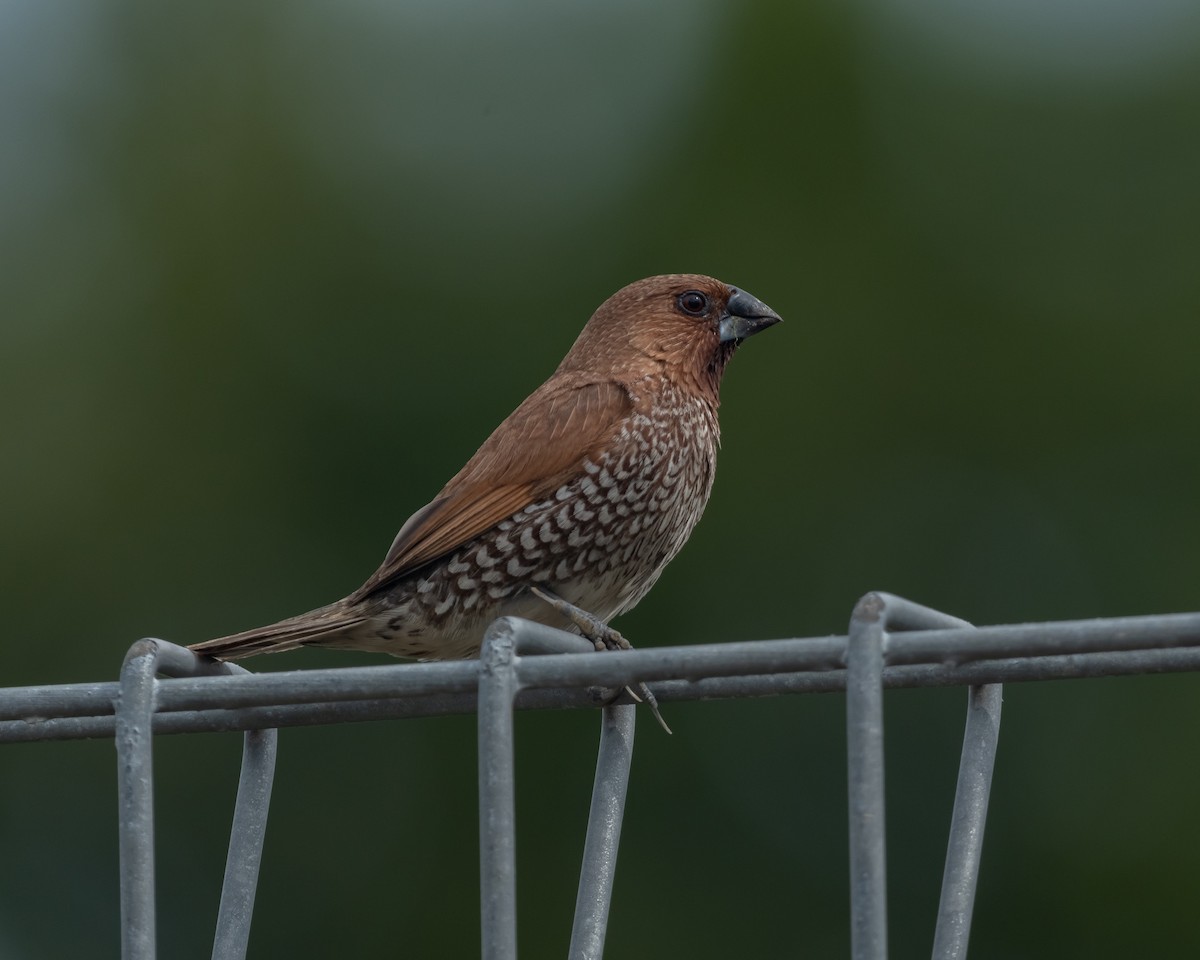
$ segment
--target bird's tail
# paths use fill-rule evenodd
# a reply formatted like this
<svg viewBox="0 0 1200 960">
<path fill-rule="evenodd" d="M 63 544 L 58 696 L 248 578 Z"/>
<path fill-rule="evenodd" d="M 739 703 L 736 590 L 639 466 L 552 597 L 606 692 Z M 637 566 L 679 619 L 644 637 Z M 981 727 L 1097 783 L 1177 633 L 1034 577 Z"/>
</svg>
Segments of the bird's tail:
<svg viewBox="0 0 1200 960">
<path fill-rule="evenodd" d="M 367 617 L 347 606 L 343 600 L 269 625 L 190 645 L 189 649 L 197 653 L 228 661 L 240 659 L 260 654 L 282 652 L 311 644 L 319 644 L 337 638 L 362 623 Z"/>
</svg>

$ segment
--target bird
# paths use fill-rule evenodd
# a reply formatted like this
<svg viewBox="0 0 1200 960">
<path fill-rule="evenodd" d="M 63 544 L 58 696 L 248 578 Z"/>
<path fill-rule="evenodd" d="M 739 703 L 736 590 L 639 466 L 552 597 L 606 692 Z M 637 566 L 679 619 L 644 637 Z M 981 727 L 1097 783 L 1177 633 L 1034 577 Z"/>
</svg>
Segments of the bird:
<svg viewBox="0 0 1200 960">
<path fill-rule="evenodd" d="M 377 652 L 419 660 L 477 658 L 486 627 L 500 616 L 518 616 L 584 635 L 601 647 L 629 646 L 607 622 L 636 606 L 689 538 L 710 497 L 719 442 L 719 389 L 727 363 L 744 340 L 780 322 L 780 315 L 745 291 L 700 274 L 670 274 L 642 279 L 617 291 L 594 312 L 553 374 L 508 416 L 430 502 L 416 510 L 402 526 L 378 569 L 356 590 L 336 602 L 272 624 L 191 645 L 193 652 L 225 661 L 312 646 Z"/>
</svg>

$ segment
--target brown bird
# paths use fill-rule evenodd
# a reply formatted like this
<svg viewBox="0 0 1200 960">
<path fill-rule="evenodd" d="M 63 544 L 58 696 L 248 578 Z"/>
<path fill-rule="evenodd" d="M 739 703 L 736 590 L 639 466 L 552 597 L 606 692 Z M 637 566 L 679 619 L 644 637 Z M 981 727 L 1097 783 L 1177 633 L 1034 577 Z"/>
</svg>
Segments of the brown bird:
<svg viewBox="0 0 1200 960">
<path fill-rule="evenodd" d="M 503 421 L 456 476 L 403 525 L 379 569 L 361 587 L 340 601 L 274 624 L 191 646 L 196 652 L 227 660 L 311 645 L 372 651 L 427 660 L 476 657 L 488 623 L 509 614 L 580 632 L 596 641 L 609 619 L 634 607 L 685 543 L 705 507 L 712 486 L 719 435 L 719 386 L 727 362 L 743 340 L 780 321 L 779 315 L 748 293 L 702 275 L 667 275 L 638 281 L 617 292 L 595 312 L 554 374 Z"/>
</svg>

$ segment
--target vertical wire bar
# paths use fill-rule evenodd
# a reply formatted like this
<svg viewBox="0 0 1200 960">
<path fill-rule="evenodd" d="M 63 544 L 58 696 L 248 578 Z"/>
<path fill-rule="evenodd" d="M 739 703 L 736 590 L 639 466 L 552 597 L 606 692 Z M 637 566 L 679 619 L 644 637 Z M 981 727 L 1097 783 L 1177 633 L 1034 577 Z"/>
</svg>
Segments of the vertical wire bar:
<svg viewBox="0 0 1200 960">
<path fill-rule="evenodd" d="M 1002 684 L 988 684 L 970 687 L 966 725 L 932 955 L 935 960 L 966 960 L 975 894 L 979 874 L 983 839 L 1001 719 Z"/>
<path fill-rule="evenodd" d="M 270 802 L 277 750 L 278 730 L 246 731 L 244 739 L 243 757 L 212 955 L 213 960 L 242 960 L 246 955 Z"/>
<path fill-rule="evenodd" d="M 859 601 L 851 618 L 847 650 L 847 728 L 851 919 L 851 955 L 854 960 L 885 960 L 887 953 L 886 880 L 883 723 L 882 714 L 883 621 L 884 599 L 877 594 L 868 594 Z"/>
<path fill-rule="evenodd" d="M 155 960 L 155 913 L 153 788 L 151 719 L 153 714 L 158 644 L 147 639 L 136 642 L 126 655 L 121 672 L 119 698 L 115 708 L 115 740 L 118 762 L 118 814 L 122 960 Z"/>
<path fill-rule="evenodd" d="M 631 704 L 607 707 L 603 710 L 599 752 L 569 952 L 569 960 L 600 960 L 603 953 L 632 756 L 637 707 Z"/>
<path fill-rule="evenodd" d="M 481 648 L 478 705 L 478 747 L 480 826 L 481 950 L 483 960 L 517 960 L 516 895 L 513 702 L 517 688 L 515 647 L 513 622 L 503 618 L 489 626 Z"/>
<path fill-rule="evenodd" d="M 119 697 L 115 707 L 115 741 L 118 757 L 118 799 L 122 948 L 122 960 L 154 960 L 156 953 L 156 929 L 152 736 L 158 673 L 187 677 L 247 672 L 239 667 L 197 657 L 191 650 L 149 637 L 134 644 L 127 653 L 121 672 Z M 247 731 L 243 759 L 213 953 L 216 960 L 241 960 L 245 954 L 273 778 L 277 737 L 276 730 Z"/>
</svg>

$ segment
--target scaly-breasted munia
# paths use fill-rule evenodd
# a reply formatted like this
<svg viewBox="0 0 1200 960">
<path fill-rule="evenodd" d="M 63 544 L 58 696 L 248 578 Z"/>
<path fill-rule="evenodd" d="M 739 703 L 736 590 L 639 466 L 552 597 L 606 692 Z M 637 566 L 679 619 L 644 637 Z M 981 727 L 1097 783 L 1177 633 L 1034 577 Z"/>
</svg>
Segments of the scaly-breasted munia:
<svg viewBox="0 0 1200 960">
<path fill-rule="evenodd" d="M 500 616 L 514 615 L 578 631 L 577 621 L 546 601 L 555 597 L 603 622 L 636 606 L 687 540 L 709 499 L 719 441 L 719 386 L 727 363 L 742 341 L 781 319 L 756 297 L 707 276 L 683 274 L 645 278 L 618 291 L 595 312 L 556 371 L 508 417 L 430 503 L 417 510 L 401 528 L 379 569 L 357 591 L 332 604 L 268 626 L 193 645 L 194 651 L 227 660 L 310 645 L 366 650 L 422 659 L 477 657 L 486 626 Z"/>
</svg>

